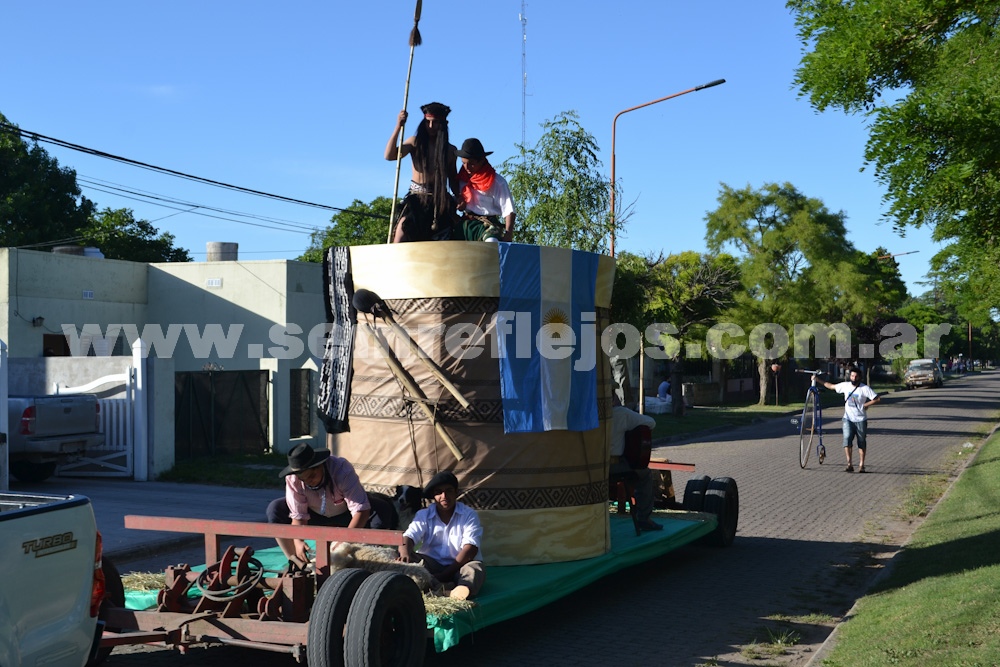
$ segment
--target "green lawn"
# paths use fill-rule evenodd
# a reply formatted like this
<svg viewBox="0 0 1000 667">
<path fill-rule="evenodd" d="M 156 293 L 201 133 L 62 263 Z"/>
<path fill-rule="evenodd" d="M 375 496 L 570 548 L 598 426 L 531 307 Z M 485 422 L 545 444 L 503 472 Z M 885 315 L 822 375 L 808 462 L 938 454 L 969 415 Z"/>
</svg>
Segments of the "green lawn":
<svg viewBox="0 0 1000 667">
<path fill-rule="evenodd" d="M 857 605 L 856 614 L 842 626 L 834 650 L 820 663 L 825 667 L 909 666 L 920 667 L 1000 666 L 1000 485 L 1000 434 L 991 438 L 895 560 L 888 575 Z"/>
</svg>

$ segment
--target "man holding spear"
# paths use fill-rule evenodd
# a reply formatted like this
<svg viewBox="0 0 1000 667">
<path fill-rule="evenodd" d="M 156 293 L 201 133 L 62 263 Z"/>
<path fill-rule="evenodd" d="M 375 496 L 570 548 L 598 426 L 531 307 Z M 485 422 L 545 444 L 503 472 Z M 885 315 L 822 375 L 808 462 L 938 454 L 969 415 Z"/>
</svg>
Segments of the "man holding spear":
<svg viewBox="0 0 1000 667">
<path fill-rule="evenodd" d="M 444 104 L 433 102 L 420 107 L 424 115 L 415 135 L 400 142 L 399 137 L 407 118 L 407 111 L 401 111 L 385 149 L 385 159 L 392 161 L 410 155 L 412 166 L 410 191 L 403 200 L 392 237 L 392 242 L 439 240 L 450 240 L 456 217 L 456 204 L 448 189 L 457 192 L 458 188 L 456 167 L 457 148 L 449 142 L 447 117 L 451 109 Z"/>
</svg>

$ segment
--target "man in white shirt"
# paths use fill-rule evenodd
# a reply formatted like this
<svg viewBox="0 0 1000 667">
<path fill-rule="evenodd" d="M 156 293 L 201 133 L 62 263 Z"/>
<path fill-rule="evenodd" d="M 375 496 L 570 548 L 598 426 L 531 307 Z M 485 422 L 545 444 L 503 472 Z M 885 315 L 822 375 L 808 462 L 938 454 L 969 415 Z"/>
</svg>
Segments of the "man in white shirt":
<svg viewBox="0 0 1000 667">
<path fill-rule="evenodd" d="M 435 501 L 430 507 L 418 511 L 404 533 L 404 544 L 400 546 L 398 560 L 408 563 L 420 563 L 439 581 L 447 587 L 451 587 L 450 597 L 464 600 L 477 594 L 485 581 L 485 573 L 480 548 L 482 528 L 475 510 L 458 501 L 458 482 L 456 476 L 447 470 L 435 475 L 425 488 L 424 497 Z"/>
<path fill-rule="evenodd" d="M 847 463 L 845 472 L 854 472 L 852 461 L 852 441 L 856 436 L 859 453 L 859 473 L 866 473 L 865 463 L 867 443 L 867 408 L 879 402 L 880 398 L 875 391 L 861 381 L 861 376 L 859 368 L 853 365 L 848 368 L 848 381 L 833 384 L 829 382 L 822 382 L 826 388 L 845 395 L 845 413 L 842 421 L 843 441 Z"/>
<path fill-rule="evenodd" d="M 464 140 L 462 148 L 456 152 L 463 165 L 458 174 L 458 207 L 464 214 L 461 227 L 456 229 L 464 240 L 496 241 L 512 241 L 515 218 L 515 211 L 509 187 L 505 180 L 490 164 L 487 158 L 492 152 L 485 151 L 480 141 L 474 137 Z"/>
</svg>

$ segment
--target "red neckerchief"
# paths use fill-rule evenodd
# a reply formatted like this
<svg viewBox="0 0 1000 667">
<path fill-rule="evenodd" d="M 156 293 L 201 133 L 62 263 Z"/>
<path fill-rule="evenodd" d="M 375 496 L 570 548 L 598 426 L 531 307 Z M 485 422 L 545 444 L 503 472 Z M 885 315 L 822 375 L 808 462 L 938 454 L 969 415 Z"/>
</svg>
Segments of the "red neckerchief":
<svg viewBox="0 0 1000 667">
<path fill-rule="evenodd" d="M 496 170 L 486 161 L 481 169 L 475 173 L 471 173 L 463 166 L 458 175 L 458 180 L 467 182 L 462 191 L 462 197 L 467 203 L 472 201 L 472 196 L 471 187 L 483 193 L 488 191 L 492 185 L 496 176 Z"/>
</svg>

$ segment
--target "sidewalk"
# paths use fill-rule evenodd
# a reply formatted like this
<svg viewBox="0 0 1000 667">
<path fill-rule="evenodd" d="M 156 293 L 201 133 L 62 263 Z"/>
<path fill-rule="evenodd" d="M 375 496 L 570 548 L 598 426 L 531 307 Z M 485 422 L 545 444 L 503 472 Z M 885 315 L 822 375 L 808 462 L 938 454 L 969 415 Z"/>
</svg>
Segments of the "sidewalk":
<svg viewBox="0 0 1000 667">
<path fill-rule="evenodd" d="M 267 503 L 284 493 L 277 479 L 274 489 L 255 489 L 162 482 L 141 482 L 104 478 L 52 478 L 43 483 L 31 484 L 13 483 L 11 492 L 84 495 L 91 499 L 98 527 L 102 535 L 105 555 L 118 562 L 173 549 L 178 546 L 203 542 L 203 535 L 127 529 L 124 525 L 124 515 L 138 515 L 264 522 Z"/>
</svg>

